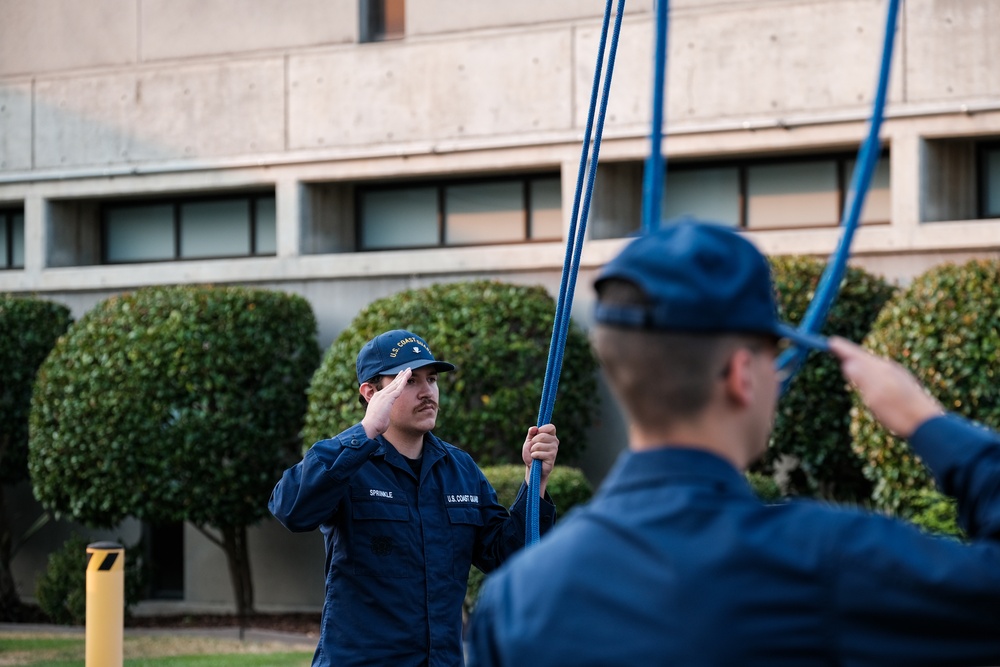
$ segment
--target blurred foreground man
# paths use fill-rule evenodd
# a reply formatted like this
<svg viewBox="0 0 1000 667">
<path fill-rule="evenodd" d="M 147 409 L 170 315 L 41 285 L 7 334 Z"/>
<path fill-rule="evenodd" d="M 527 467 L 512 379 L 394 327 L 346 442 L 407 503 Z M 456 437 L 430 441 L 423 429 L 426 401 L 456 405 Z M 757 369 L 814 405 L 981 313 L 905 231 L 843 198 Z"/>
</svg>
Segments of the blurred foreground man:
<svg viewBox="0 0 1000 667">
<path fill-rule="evenodd" d="M 843 339 L 805 339 L 778 321 L 767 261 L 747 240 L 727 228 L 687 221 L 633 241 L 599 274 L 594 343 L 608 380 L 629 419 L 629 445 L 589 506 L 573 513 L 536 546 L 515 557 L 488 580 L 470 625 L 470 665 L 508 667 L 566 665 L 718 666 L 901 665 L 1000 665 L 1000 443 L 997 434 L 945 413 L 906 370 Z M 905 439 L 933 471 L 942 490 L 958 500 L 961 521 L 972 543 L 932 537 L 901 521 L 813 502 L 765 506 L 749 488 L 742 472 L 766 450 L 780 386 L 774 361 L 783 338 L 831 352 L 840 360 L 842 373 L 883 426 Z"/>
</svg>

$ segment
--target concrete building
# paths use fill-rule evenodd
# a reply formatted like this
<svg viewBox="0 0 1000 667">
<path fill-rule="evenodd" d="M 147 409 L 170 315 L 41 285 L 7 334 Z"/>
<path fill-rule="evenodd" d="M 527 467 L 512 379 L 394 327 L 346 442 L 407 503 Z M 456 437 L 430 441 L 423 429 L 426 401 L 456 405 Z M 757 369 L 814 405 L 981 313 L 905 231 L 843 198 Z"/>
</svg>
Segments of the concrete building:
<svg viewBox="0 0 1000 667">
<path fill-rule="evenodd" d="M 0 0 L 0 291 L 36 295 L 68 304 L 76 318 L 111 294 L 149 284 L 242 283 L 296 292 L 311 300 L 324 349 L 369 301 L 414 286 L 484 277 L 557 288 L 604 5 L 584 0 L 477 2 L 408 0 Z M 885 0 L 673 0 L 666 104 L 669 164 L 664 215 L 693 211 L 741 227 L 767 254 L 830 254 L 839 236 L 838 221 L 853 158 L 866 129 L 885 20 Z M 901 282 L 937 263 L 998 254 L 1000 231 L 1000 6 L 995 0 L 907 0 L 901 11 L 884 138 L 884 152 L 854 247 L 854 262 Z M 624 19 L 593 209 L 574 314 L 586 325 L 591 302 L 589 278 L 639 224 L 642 162 L 647 155 L 651 92 L 653 2 L 631 0 Z M 251 543 L 259 609 L 318 609 L 322 599 L 322 542 L 319 535 L 290 535 L 272 523 L 254 530 Z M 190 607 L 231 607 L 223 554 L 189 526 L 174 536 L 183 546 L 179 579 L 163 591 Z M 26 545 L 13 564 L 23 597 L 32 599 L 35 577 L 66 532 L 53 524 Z M 609 406 L 603 428 L 594 431 L 585 468 L 597 481 L 620 449 L 622 426 Z M 15 530 L 34 519 L 30 490 L 14 488 Z M 142 530 L 136 523 L 111 536 L 134 540 Z"/>
</svg>

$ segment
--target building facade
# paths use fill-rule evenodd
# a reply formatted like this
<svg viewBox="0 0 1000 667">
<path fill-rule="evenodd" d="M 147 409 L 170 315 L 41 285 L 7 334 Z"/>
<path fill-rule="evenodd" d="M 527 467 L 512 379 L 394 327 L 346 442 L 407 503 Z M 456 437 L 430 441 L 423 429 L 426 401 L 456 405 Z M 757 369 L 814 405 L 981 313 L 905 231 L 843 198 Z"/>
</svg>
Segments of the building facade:
<svg viewBox="0 0 1000 667">
<path fill-rule="evenodd" d="M 406 288 L 485 277 L 558 288 L 604 5 L 582 0 L 463 2 L 421 0 L 0 0 L 0 292 L 37 295 L 69 305 L 75 318 L 109 295 L 150 284 L 239 283 L 290 291 L 308 297 L 317 315 L 324 349 L 366 303 Z M 885 0 L 673 0 L 671 10 L 666 110 L 668 163 L 664 217 L 690 212 L 739 227 L 768 254 L 829 255 L 839 238 L 838 222 L 857 148 L 866 131 L 885 22 Z M 934 264 L 999 254 L 1000 225 L 1000 4 L 992 0 L 906 0 L 901 10 L 880 162 L 853 250 L 853 262 L 902 283 Z M 591 303 L 589 279 L 639 225 L 643 161 L 647 155 L 651 98 L 653 2 L 631 0 L 624 17 L 574 315 L 586 326 Z M 318 609 L 322 599 L 322 540 L 265 524 L 252 534 L 254 579 L 259 609 Z M 231 597 L 223 554 L 189 526 L 157 534 L 174 548 L 183 566 L 163 592 L 192 606 L 229 608 Z M 593 430 L 585 469 L 597 481 L 623 443 L 623 428 L 608 400 L 600 427 Z M 26 545 L 14 564 L 23 596 L 29 599 L 46 554 L 66 533 L 52 525 Z M 15 492 L 15 529 L 33 520 L 30 490 L 21 485 Z M 133 539 L 145 530 L 136 523 L 112 536 Z"/>
</svg>

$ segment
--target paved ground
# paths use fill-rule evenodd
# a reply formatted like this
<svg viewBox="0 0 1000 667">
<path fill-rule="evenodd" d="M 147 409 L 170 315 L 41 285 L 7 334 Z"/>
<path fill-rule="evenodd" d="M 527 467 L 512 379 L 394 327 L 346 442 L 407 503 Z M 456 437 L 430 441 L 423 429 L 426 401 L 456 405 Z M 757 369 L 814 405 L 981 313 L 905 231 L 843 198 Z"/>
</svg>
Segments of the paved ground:
<svg viewBox="0 0 1000 667">
<path fill-rule="evenodd" d="M 194 636 L 239 639 L 240 632 L 238 627 L 218 627 L 214 628 L 124 628 L 124 636 Z M 297 649 L 312 651 L 316 646 L 317 638 L 306 634 L 249 628 L 244 631 L 244 640 L 256 642 L 284 642 Z M 0 623 L 0 634 L 11 633 L 35 633 L 84 635 L 85 628 L 78 626 Z"/>
</svg>

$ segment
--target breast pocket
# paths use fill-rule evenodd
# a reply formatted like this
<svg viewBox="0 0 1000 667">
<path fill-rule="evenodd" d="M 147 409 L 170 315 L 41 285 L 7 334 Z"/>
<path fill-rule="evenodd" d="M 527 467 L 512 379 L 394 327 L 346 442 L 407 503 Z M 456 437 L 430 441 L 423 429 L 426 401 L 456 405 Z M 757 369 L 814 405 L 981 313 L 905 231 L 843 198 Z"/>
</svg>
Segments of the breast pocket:
<svg viewBox="0 0 1000 667">
<path fill-rule="evenodd" d="M 477 506 L 458 506 L 447 508 L 448 516 L 451 529 L 454 561 L 453 561 L 454 577 L 465 580 L 468 576 L 479 532 L 483 525 L 483 517 Z"/>
<path fill-rule="evenodd" d="M 366 576 L 402 578 L 417 576 L 419 567 L 417 560 L 419 548 L 413 543 L 415 528 L 411 520 L 408 506 L 404 503 L 380 501 L 354 501 L 352 511 L 352 555 L 354 563 L 353 571 L 357 575 Z"/>
</svg>

